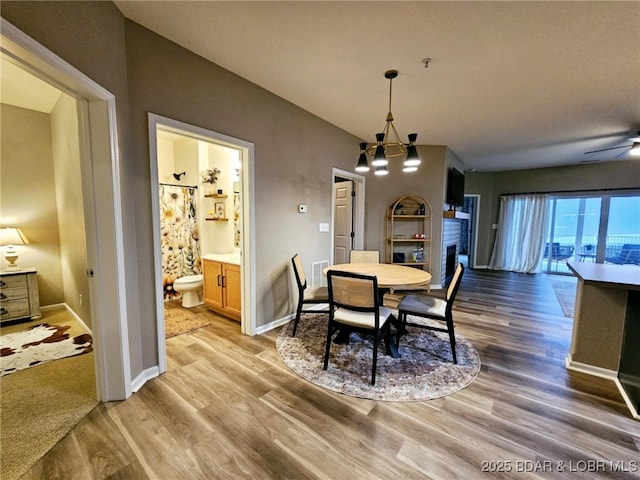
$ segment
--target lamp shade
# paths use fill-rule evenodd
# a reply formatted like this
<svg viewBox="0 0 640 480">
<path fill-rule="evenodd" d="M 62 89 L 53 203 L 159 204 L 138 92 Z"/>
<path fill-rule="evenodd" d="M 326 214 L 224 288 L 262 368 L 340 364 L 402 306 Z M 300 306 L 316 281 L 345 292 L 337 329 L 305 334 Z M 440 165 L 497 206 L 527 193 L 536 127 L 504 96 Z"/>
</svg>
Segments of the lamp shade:
<svg viewBox="0 0 640 480">
<path fill-rule="evenodd" d="M 366 155 L 367 143 L 360 143 L 360 149 L 361 151 L 357 165 L 355 169 L 356 171 L 361 172 L 368 172 L 370 168 L 369 167 Z"/>
<path fill-rule="evenodd" d="M 11 227 L 0 228 L 0 246 L 15 245 L 20 245 L 29 244 L 28 240 L 21 230 L 19 228 Z"/>
<path fill-rule="evenodd" d="M 634 156 L 640 156 L 640 142 L 634 142 L 632 147 L 630 151 L 630 154 Z"/>
<path fill-rule="evenodd" d="M 372 164 L 373 166 L 378 167 L 384 166 L 388 164 L 388 160 L 386 158 L 385 153 L 385 149 L 383 144 L 385 133 L 377 133 L 376 136 L 377 144 L 374 157 Z"/>
</svg>

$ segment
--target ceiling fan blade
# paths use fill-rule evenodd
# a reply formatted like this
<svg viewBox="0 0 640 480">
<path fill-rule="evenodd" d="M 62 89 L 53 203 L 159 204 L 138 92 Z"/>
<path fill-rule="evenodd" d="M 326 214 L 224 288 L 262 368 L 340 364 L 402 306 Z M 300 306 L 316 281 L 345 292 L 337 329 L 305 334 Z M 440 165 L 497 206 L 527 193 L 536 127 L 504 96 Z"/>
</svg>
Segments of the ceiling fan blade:
<svg viewBox="0 0 640 480">
<path fill-rule="evenodd" d="M 628 148 L 633 146 L 631 145 L 626 145 L 624 146 L 620 146 L 608 148 L 597 150 L 585 152 L 585 154 L 597 153 L 600 152 L 617 149 L 622 148 Z"/>
<path fill-rule="evenodd" d="M 617 159 L 627 153 L 630 150 L 626 150 L 622 152 L 614 157 L 614 159 Z"/>
</svg>

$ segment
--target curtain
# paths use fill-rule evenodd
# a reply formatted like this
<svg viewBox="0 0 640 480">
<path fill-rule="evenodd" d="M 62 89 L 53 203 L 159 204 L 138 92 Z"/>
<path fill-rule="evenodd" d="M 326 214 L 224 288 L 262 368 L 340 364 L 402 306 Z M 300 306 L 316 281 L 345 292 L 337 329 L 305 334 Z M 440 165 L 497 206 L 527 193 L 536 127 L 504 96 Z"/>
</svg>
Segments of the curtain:
<svg viewBox="0 0 640 480">
<path fill-rule="evenodd" d="M 525 273 L 537 273 L 541 271 L 544 247 L 548 223 L 549 207 L 549 197 L 545 194 L 524 194 L 522 195 L 505 195 L 500 197 L 500 205 L 497 235 L 495 241 L 489 267 L 498 270 L 504 270 Z"/>
<path fill-rule="evenodd" d="M 173 282 L 180 277 L 201 273 L 201 262 L 196 207 L 195 188 L 167 185 L 159 185 L 162 264 L 164 299 L 169 300 L 180 298 L 180 293 L 173 291 Z"/>
</svg>

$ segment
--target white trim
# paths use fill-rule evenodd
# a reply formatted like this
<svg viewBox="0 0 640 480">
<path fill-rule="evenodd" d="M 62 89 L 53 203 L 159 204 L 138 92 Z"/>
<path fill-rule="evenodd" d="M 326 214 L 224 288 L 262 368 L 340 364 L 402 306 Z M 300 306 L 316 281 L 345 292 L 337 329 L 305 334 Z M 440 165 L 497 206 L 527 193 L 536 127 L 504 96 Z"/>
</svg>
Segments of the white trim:
<svg viewBox="0 0 640 480">
<path fill-rule="evenodd" d="M 125 293 L 124 258 L 121 206 L 120 200 L 115 99 L 114 95 L 42 45 L 28 36 L 0 16 L 0 29 L 2 33 L 2 54 L 17 65 L 78 99 L 78 120 L 82 161 L 83 192 L 85 203 L 85 221 L 88 271 L 94 272 L 89 281 L 91 299 L 97 395 L 99 401 L 123 400 L 131 394 L 131 378 Z"/>
<path fill-rule="evenodd" d="M 66 303 L 60 303 L 56 304 L 52 304 L 45 306 L 41 306 L 41 312 L 47 312 L 60 309 L 65 309 L 67 313 L 73 317 L 75 321 L 77 321 L 88 333 L 92 334 L 92 329 L 87 326 L 80 316 Z"/>
<path fill-rule="evenodd" d="M 473 248 L 473 253 L 471 257 L 473 260 L 473 265 L 469 264 L 470 268 L 474 269 L 483 268 L 477 265 L 477 254 L 479 217 L 481 196 L 480 194 L 465 194 L 464 197 L 471 197 L 475 199 L 474 205 L 473 218 L 471 219 L 473 238 L 472 242 Z"/>
<path fill-rule="evenodd" d="M 159 367 L 155 366 L 144 370 L 137 376 L 132 380 L 132 391 L 137 392 L 146 382 L 155 378 L 160 375 Z"/>
<path fill-rule="evenodd" d="M 155 292 L 158 351 L 158 370 L 160 374 L 166 371 L 166 343 L 164 331 L 164 302 L 162 288 L 161 241 L 160 240 L 160 218 L 158 198 L 157 129 L 159 128 L 208 142 L 223 145 L 239 151 L 241 156 L 242 218 L 243 223 L 241 256 L 242 304 L 241 332 L 248 335 L 256 335 L 256 302 L 252 301 L 255 290 L 255 235 L 253 226 L 255 213 L 253 189 L 254 167 L 254 147 L 253 143 L 152 113 L 148 113 L 149 152 L 153 235 Z"/>
<path fill-rule="evenodd" d="M 568 370 L 579 372 L 605 379 L 613 381 L 616 385 L 619 391 L 631 413 L 634 419 L 640 419 L 639 411 L 636 411 L 635 407 L 621 383 L 618 377 L 618 373 L 616 371 L 578 362 L 573 361 L 569 353 L 565 358 L 565 365 Z"/>
<path fill-rule="evenodd" d="M 291 314 L 261 326 L 256 329 L 256 335 L 262 334 L 279 327 L 289 322 L 295 318 L 295 314 Z"/>
<path fill-rule="evenodd" d="M 627 406 L 628 407 L 633 418 L 640 420 L 640 412 L 637 411 L 633 402 L 618 378 L 616 377 L 615 381 L 616 385 L 624 400 Z"/>
<path fill-rule="evenodd" d="M 617 372 L 613 370 L 603 368 L 583 363 L 573 361 L 569 353 L 565 358 L 565 365 L 568 370 L 574 371 L 610 380 L 614 380 L 617 379 Z"/>
<path fill-rule="evenodd" d="M 355 195 L 354 199 L 355 211 L 355 215 L 353 221 L 355 226 L 354 249 L 364 249 L 365 217 L 365 186 L 366 178 L 362 175 L 347 171 L 336 167 L 332 167 L 331 178 L 332 193 L 336 175 L 337 176 L 349 179 L 354 181 L 354 187 Z M 330 226 L 331 230 L 330 235 L 331 239 L 330 252 L 330 260 L 333 265 L 334 261 L 334 225 L 335 197 L 331 193 L 331 221 Z"/>
</svg>

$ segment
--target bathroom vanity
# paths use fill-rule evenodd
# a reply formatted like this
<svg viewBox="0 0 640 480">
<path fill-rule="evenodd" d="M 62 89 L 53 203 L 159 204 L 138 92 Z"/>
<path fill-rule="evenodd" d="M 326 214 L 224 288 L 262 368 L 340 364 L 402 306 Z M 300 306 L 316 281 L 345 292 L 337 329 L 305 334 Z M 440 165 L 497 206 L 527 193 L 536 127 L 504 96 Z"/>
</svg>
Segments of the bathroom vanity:
<svg viewBox="0 0 640 480">
<path fill-rule="evenodd" d="M 241 281 L 240 258 L 239 254 L 206 254 L 202 256 L 203 262 L 203 279 L 204 303 L 210 310 L 238 321 L 241 321 Z"/>
</svg>

